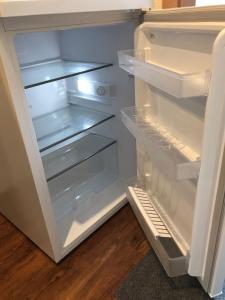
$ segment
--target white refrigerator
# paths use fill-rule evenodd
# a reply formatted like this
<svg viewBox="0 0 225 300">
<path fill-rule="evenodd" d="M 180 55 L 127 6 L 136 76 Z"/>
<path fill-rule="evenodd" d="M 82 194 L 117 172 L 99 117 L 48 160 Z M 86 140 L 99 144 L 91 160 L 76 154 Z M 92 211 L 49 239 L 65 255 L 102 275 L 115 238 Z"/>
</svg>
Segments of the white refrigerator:
<svg viewBox="0 0 225 300">
<path fill-rule="evenodd" d="M 178 276 L 186 274 L 197 277 L 205 290 L 212 296 L 221 294 L 225 277 L 225 225 L 223 213 L 225 170 L 224 150 L 225 134 L 225 21 L 168 21 L 152 21 L 151 3 L 147 0 L 117 1 L 110 3 L 103 1 L 54 1 L 54 6 L 50 0 L 22 1 L 0 2 L 0 77 L 0 123 L 1 200 L 0 212 L 4 215 L 56 262 L 58 262 L 129 201 L 132 208 L 168 276 Z"/>
</svg>

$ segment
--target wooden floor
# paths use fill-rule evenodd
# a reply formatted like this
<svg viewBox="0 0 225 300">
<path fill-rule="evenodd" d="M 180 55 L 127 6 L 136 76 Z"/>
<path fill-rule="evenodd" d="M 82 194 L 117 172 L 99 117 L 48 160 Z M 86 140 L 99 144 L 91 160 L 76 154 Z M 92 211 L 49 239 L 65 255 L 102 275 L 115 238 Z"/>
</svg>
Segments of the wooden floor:
<svg viewBox="0 0 225 300">
<path fill-rule="evenodd" d="M 120 285 L 129 272 L 146 254 L 149 250 L 149 246 L 129 206 L 127 205 L 96 232 L 87 240 L 68 256 L 58 265 L 54 263 L 31 242 L 13 226 L 0 215 L 0 300 L 32 300 L 36 299 L 51 300 L 99 300 L 115 299 L 114 295 Z"/>
</svg>

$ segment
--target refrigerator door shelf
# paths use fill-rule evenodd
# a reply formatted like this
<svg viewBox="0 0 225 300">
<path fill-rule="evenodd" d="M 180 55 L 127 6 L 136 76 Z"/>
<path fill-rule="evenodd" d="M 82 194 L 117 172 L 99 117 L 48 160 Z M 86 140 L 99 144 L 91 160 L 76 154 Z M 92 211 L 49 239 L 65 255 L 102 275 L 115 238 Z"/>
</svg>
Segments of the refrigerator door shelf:
<svg viewBox="0 0 225 300">
<path fill-rule="evenodd" d="M 152 159 L 166 176 L 174 180 L 197 179 L 199 174 L 200 167 L 200 163 L 198 155 L 192 151 L 189 147 L 185 146 L 180 140 L 172 136 L 163 128 L 156 123 L 148 112 L 146 118 L 144 111 L 137 111 L 135 107 L 124 108 L 121 113 L 123 122 L 132 135 L 136 138 L 138 144 L 144 146 L 146 153 L 150 155 Z"/>
<path fill-rule="evenodd" d="M 152 202 L 147 194 L 142 189 L 129 187 L 127 193 L 128 199 L 138 219 L 140 224 L 146 235 L 151 245 L 154 249 L 168 276 L 173 277 L 186 274 L 188 266 L 188 255 L 181 250 L 170 233 L 167 226 L 157 212 Z"/>
<path fill-rule="evenodd" d="M 154 62 L 154 58 L 152 56 L 151 49 L 146 49 L 142 50 L 127 50 L 118 52 L 119 62 L 120 67 L 138 78 L 155 87 L 174 97 L 179 98 L 188 98 L 200 96 L 207 96 L 208 92 L 209 83 L 210 75 L 209 71 L 205 70 L 199 71 L 195 70 L 193 65 L 193 72 L 188 71 L 184 70 L 179 70 L 173 69 L 168 65 L 162 65 L 157 62 L 158 61 Z"/>
</svg>

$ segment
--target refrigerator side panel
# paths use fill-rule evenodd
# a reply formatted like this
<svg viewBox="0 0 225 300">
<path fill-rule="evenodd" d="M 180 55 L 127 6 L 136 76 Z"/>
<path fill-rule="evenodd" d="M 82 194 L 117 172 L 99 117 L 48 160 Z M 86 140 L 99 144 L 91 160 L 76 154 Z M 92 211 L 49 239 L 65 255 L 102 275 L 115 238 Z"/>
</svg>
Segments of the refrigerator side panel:
<svg viewBox="0 0 225 300">
<path fill-rule="evenodd" d="M 39 153 L 35 144 L 34 139 L 25 105 L 23 88 L 20 84 L 17 67 L 18 67 L 17 61 L 14 55 L 12 36 L 6 35 L 0 23 L 0 71 L 0 142 L 0 163 L 1 167 L 0 194 L 0 212 L 14 224 L 45 252 L 52 258 L 57 260 L 55 232 L 52 214 L 50 207 L 50 200 Z"/>
</svg>

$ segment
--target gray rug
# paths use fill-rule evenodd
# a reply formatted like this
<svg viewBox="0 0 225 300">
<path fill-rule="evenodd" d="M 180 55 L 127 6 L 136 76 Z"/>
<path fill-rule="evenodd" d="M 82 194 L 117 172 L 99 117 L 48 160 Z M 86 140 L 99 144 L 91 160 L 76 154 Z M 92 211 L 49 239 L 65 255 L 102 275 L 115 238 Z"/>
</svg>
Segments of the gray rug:
<svg viewBox="0 0 225 300">
<path fill-rule="evenodd" d="M 131 272 L 127 278 L 118 291 L 116 296 L 118 300 L 186 300 L 196 300 L 211 299 L 204 291 L 201 287 L 198 281 L 194 278 L 187 276 L 183 276 L 175 278 L 169 278 L 166 274 L 163 268 L 152 250 Z"/>
</svg>

